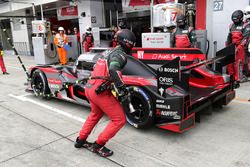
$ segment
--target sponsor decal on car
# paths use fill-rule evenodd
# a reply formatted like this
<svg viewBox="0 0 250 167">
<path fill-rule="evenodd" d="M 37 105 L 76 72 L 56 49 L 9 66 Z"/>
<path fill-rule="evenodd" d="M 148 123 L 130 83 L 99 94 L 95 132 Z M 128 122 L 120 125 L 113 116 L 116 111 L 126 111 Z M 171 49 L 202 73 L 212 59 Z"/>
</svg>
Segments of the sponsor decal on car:
<svg viewBox="0 0 250 167">
<path fill-rule="evenodd" d="M 178 115 L 178 111 L 161 111 L 160 115 L 168 117 L 171 117 L 173 119 L 178 119 L 182 118 Z"/>
<path fill-rule="evenodd" d="M 169 100 L 171 99 L 166 100 L 162 99 L 156 99 L 155 104 L 156 109 L 156 113 L 155 114 L 159 117 L 172 120 L 181 120 L 182 106 L 182 99 L 180 98 L 181 99 Z"/>
<path fill-rule="evenodd" d="M 158 104 L 156 104 L 156 108 L 163 109 L 171 109 L 170 105 Z"/>
<path fill-rule="evenodd" d="M 59 79 L 48 78 L 48 84 L 51 89 L 60 89 L 61 85 L 62 85 L 62 81 Z"/>
<path fill-rule="evenodd" d="M 180 59 L 183 60 L 187 59 L 187 55 L 185 54 L 178 54 L 180 55 L 174 54 L 158 54 L 154 53 L 156 54 L 152 54 L 152 59 L 161 60 L 171 60 L 176 58 L 178 57 L 182 58 Z"/>
<path fill-rule="evenodd" d="M 60 84 L 61 86 L 62 82 L 60 79 L 48 78 L 48 83 L 51 84 Z"/>
</svg>

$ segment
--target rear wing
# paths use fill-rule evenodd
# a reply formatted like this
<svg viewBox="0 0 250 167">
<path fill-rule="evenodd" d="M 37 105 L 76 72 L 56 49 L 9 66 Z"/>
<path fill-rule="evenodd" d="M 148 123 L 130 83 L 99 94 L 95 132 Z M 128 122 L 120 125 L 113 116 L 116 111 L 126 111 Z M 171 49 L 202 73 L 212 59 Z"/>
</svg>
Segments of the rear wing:
<svg viewBox="0 0 250 167">
<path fill-rule="evenodd" d="M 182 68 L 181 71 L 182 72 L 186 71 L 191 70 L 200 66 L 204 65 L 208 65 L 212 64 L 214 65 L 216 70 L 220 72 L 221 71 L 223 70 L 219 69 L 225 66 L 234 62 L 235 62 L 235 44 L 232 44 L 225 48 L 224 48 L 216 53 L 216 57 L 213 58 L 208 60 L 200 61 L 202 62 L 192 64 L 188 66 Z"/>
<path fill-rule="evenodd" d="M 165 63 L 169 62 L 178 57 L 180 58 L 181 62 L 181 66 L 185 66 L 188 65 L 193 64 L 193 62 L 198 60 L 201 61 L 206 60 L 206 55 L 202 53 L 200 49 L 196 48 L 133 48 L 132 52 L 132 56 L 146 64 L 150 66 L 160 65 L 160 66 L 165 64 Z"/>
<path fill-rule="evenodd" d="M 157 86 L 160 94 L 162 94 L 162 92 L 160 88 L 164 88 L 165 89 L 170 86 L 177 85 L 185 89 L 185 90 L 189 90 L 189 79 L 191 70 L 192 70 L 201 66 L 206 66 L 212 64 L 216 67 L 214 68 L 220 72 L 221 72 L 223 67 L 234 62 L 235 60 L 235 45 L 231 45 L 221 50 L 216 53 L 216 57 L 211 59 L 198 62 L 187 66 L 181 67 L 180 64 L 181 59 L 178 57 L 170 61 L 169 61 L 157 69 Z"/>
</svg>

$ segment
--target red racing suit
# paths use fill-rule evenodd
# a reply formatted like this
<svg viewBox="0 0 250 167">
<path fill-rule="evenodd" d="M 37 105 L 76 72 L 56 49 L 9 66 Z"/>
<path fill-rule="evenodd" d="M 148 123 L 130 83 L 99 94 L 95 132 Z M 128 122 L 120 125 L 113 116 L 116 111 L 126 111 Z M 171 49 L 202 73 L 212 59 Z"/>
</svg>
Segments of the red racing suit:
<svg viewBox="0 0 250 167">
<path fill-rule="evenodd" d="M 249 76 L 250 74 L 250 21 L 248 18 L 245 22 L 245 37 L 243 37 L 247 39 L 246 42 L 245 59 L 245 71 L 244 71 L 246 76 Z"/>
<path fill-rule="evenodd" d="M 3 58 L 3 48 L 0 42 L 0 63 L 1 69 L 3 73 L 6 73 L 6 69 Z"/>
<path fill-rule="evenodd" d="M 89 52 L 90 50 L 90 48 L 94 46 L 94 39 L 92 33 L 86 33 L 83 38 L 83 40 L 84 52 Z"/>
<path fill-rule="evenodd" d="M 191 27 L 186 26 L 182 28 L 181 27 L 177 27 L 173 32 L 173 36 L 171 37 L 173 37 L 172 42 L 173 47 L 180 48 L 188 48 L 192 47 L 192 45 L 195 41 L 196 43 L 195 33 L 194 35 L 193 28 Z"/>
<path fill-rule="evenodd" d="M 98 88 L 105 83 L 110 84 L 110 83 L 103 79 L 92 79 L 87 82 L 85 90 L 86 94 L 91 106 L 91 113 L 88 117 L 81 130 L 78 137 L 82 140 L 86 140 L 89 135 L 95 126 L 98 122 L 103 116 L 105 113 L 109 117 L 110 121 L 103 131 L 98 137 L 96 143 L 100 145 L 104 145 L 124 126 L 126 122 L 126 118 L 122 107 L 118 100 L 112 94 L 110 89 L 106 89 L 100 93 L 97 93 Z M 92 78 L 99 77 L 110 78 L 111 80 L 118 89 L 124 86 L 123 82 L 118 72 L 125 66 L 127 60 L 126 55 L 123 51 L 121 47 L 116 47 L 109 53 L 107 58 L 98 60 L 91 75 Z"/>
<path fill-rule="evenodd" d="M 245 54 L 245 49 L 247 42 L 248 37 L 249 35 L 249 31 L 250 29 L 248 25 L 243 22 L 241 22 L 241 23 L 237 25 L 233 23 L 234 24 L 231 24 L 229 28 L 229 32 L 226 45 L 235 44 L 237 48 L 236 51 L 236 57 L 235 63 L 231 64 L 230 64 L 227 66 L 229 74 L 234 76 L 235 81 L 238 81 L 242 79 L 244 67 L 246 59 Z M 241 63 L 241 68 L 240 66 Z"/>
</svg>

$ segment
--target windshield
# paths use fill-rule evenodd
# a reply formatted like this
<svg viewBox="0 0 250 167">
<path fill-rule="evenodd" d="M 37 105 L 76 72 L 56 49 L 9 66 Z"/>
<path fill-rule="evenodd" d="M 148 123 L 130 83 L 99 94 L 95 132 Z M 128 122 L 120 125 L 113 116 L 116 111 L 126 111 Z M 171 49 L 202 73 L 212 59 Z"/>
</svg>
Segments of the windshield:
<svg viewBox="0 0 250 167">
<path fill-rule="evenodd" d="M 145 77 L 156 77 L 156 75 L 155 71 L 145 64 L 143 63 L 139 60 L 134 58 L 135 57 L 129 56 L 127 58 L 127 63 L 125 67 L 122 72 L 123 75 L 133 75 Z"/>
</svg>

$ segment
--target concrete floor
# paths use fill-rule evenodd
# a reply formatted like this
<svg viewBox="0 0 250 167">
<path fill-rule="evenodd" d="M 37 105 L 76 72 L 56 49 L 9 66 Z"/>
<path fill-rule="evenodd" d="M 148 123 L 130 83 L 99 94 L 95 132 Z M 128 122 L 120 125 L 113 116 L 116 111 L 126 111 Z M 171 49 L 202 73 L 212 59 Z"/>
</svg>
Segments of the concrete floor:
<svg viewBox="0 0 250 167">
<path fill-rule="evenodd" d="M 246 101 L 250 98 L 250 83 L 244 83 L 241 88 L 237 90 L 237 98 L 229 105 L 219 110 L 215 110 L 212 115 L 205 115 L 201 117 L 201 123 L 196 125 L 193 129 L 183 134 L 178 134 L 155 128 L 144 130 L 139 130 L 127 125 L 106 145 L 114 151 L 114 155 L 108 159 L 102 158 L 84 149 L 74 149 L 73 142 L 77 136 L 82 124 L 90 112 L 89 108 L 66 102 L 53 99 L 49 101 L 36 97 L 31 94 L 27 94 L 24 90 L 25 74 L 22 70 L 16 57 L 10 56 L 5 58 L 7 68 L 11 75 L 7 76 L 0 75 L 0 163 L 0 167 L 13 167 L 11 166 L 25 167 L 29 166 L 42 167 L 98 166 L 105 166 L 109 167 L 118 166 L 126 166 L 130 167 L 138 166 L 149 167 L 153 166 L 160 167 L 233 167 L 250 167 L 250 102 Z M 91 135 L 90 141 L 94 141 L 98 134 L 105 126 L 107 122 L 107 118 L 103 118 Z M 33 57 L 23 57 L 24 64 L 28 66 L 34 65 Z"/>
</svg>

